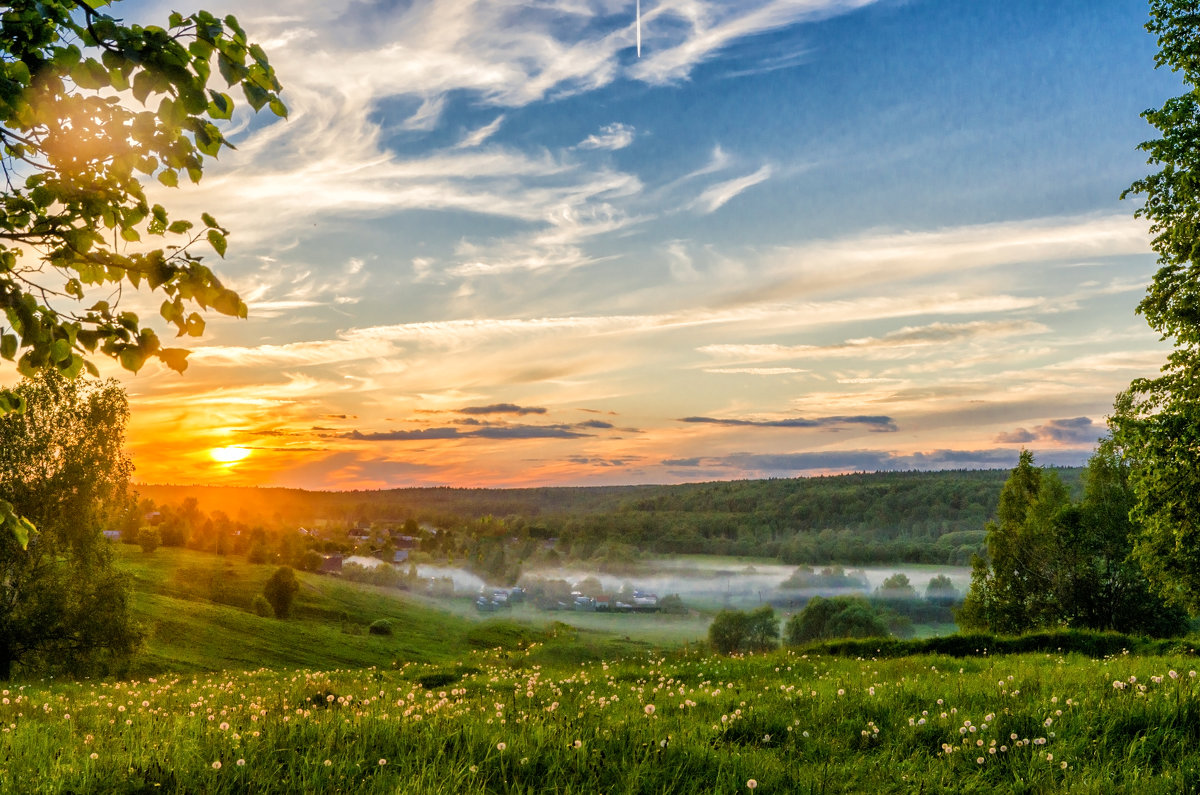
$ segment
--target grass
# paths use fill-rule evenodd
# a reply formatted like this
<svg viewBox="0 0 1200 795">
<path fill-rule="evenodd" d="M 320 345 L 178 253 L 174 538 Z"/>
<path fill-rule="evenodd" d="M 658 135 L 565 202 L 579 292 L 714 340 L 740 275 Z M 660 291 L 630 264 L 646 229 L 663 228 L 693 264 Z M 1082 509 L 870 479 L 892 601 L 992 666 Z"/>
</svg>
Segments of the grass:
<svg viewBox="0 0 1200 795">
<path fill-rule="evenodd" d="M 127 546 L 118 553 L 135 582 L 135 611 L 151 633 L 126 680 L 28 681 L 0 689 L 0 793 L 301 793 L 533 793 L 883 792 L 1148 793 L 1194 791 L 1200 778 L 1200 683 L 1192 640 L 1160 643 L 1102 633 L 1060 633 L 1009 639 L 966 637 L 900 641 L 848 641 L 742 657 L 718 657 L 693 646 L 664 651 L 658 642 L 555 622 L 539 625 L 508 619 L 475 620 L 395 592 L 302 573 L 296 618 L 282 621 L 255 616 L 248 607 L 273 569 L 183 550 L 161 550 L 149 556 Z M 391 636 L 368 635 L 365 627 L 381 618 L 392 623 Z"/>
<path fill-rule="evenodd" d="M 965 659 L 931 655 L 876 660 L 824 656 L 792 650 L 742 658 L 721 658 L 690 651 L 661 655 L 624 648 L 620 661 L 565 659 L 568 645 L 550 635 L 544 642 L 519 625 L 485 624 L 475 629 L 475 642 L 525 645 L 525 649 L 475 650 L 454 664 L 404 664 L 395 669 L 251 671 L 67 684 L 34 683 L 4 691 L 0 709 L 0 792 L 83 792 L 658 793 L 750 792 L 818 793 L 871 792 L 1165 793 L 1191 790 L 1200 776 L 1200 687 L 1192 658 L 1122 655 L 1096 660 L 1078 655 L 1030 654 Z"/>
<path fill-rule="evenodd" d="M 465 607 L 470 600 L 448 603 L 390 589 L 297 572 L 301 587 L 289 619 L 263 618 L 251 611 L 252 602 L 276 566 L 247 564 L 240 558 L 225 558 L 184 549 L 161 548 L 148 556 L 132 545 L 117 546 L 118 565 L 133 577 L 133 613 L 147 634 L 143 649 L 131 660 L 125 675 L 143 677 L 172 673 L 264 668 L 389 668 L 397 662 L 448 663 L 458 661 L 475 649 L 518 649 L 536 641 L 574 649 L 554 652 L 589 659 L 647 648 L 652 638 L 662 643 L 664 619 L 628 637 L 616 634 L 620 626 L 573 627 L 551 621 L 554 615 L 528 610 L 515 615 L 484 617 Z M 367 631 L 371 623 L 382 618 L 391 624 L 391 635 L 372 635 Z M 693 620 L 680 642 L 705 630 Z M 626 624 L 626 628 L 648 623 L 639 621 Z"/>
</svg>

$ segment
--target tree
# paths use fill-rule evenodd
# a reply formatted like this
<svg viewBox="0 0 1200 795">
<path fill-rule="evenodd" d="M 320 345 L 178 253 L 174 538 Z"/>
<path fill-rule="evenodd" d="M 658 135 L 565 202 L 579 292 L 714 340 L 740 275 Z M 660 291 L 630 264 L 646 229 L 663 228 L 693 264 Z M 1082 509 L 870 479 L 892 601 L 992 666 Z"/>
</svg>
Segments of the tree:
<svg viewBox="0 0 1200 795">
<path fill-rule="evenodd" d="M 972 581 L 959 614 L 959 623 L 966 627 L 1012 634 L 1057 623 L 1059 616 L 1054 587 L 1057 550 L 1054 521 L 1059 511 L 1069 503 L 1068 493 L 1057 476 L 1034 466 L 1032 453 L 1022 449 L 1018 465 L 1013 469 L 1002 490 L 997 510 L 997 520 L 987 524 L 987 561 L 977 557 L 973 561 Z"/>
<path fill-rule="evenodd" d="M 209 87 L 214 65 L 226 88 L 239 87 L 250 107 L 286 116 L 277 79 L 262 49 L 249 41 L 234 16 L 219 19 L 203 10 L 187 16 L 172 12 L 166 27 L 130 25 L 102 11 L 109 0 L 12 0 L 0 12 L 0 166 L 6 182 L 0 202 L 0 319 L 0 356 L 15 363 L 23 376 L 52 369 L 71 379 L 83 371 L 97 374 L 90 357 L 98 354 L 116 359 L 134 373 L 151 357 L 182 373 L 188 350 L 163 346 L 156 333 L 115 299 L 125 286 L 162 292 L 161 318 L 180 336 L 201 335 L 205 323 L 197 308 L 244 318 L 247 305 L 204 264 L 197 248 L 204 243 L 224 257 L 227 231 L 210 215 L 202 214 L 200 228 L 187 219 L 171 219 L 163 206 L 148 202 L 142 181 L 151 178 L 168 187 L 177 187 L 182 176 L 196 183 L 209 160 L 230 144 L 214 122 L 231 119 L 236 103 L 228 93 Z M 25 546 L 34 526 L 7 501 L 0 502 L 0 526 Z M 24 408 L 20 390 L 0 389 L 0 416 Z"/>
<path fill-rule="evenodd" d="M 926 600 L 934 604 L 942 606 L 951 606 L 959 600 L 960 595 L 952 580 L 947 575 L 937 575 L 929 580 L 926 590 Z"/>
<path fill-rule="evenodd" d="M 970 589 L 957 616 L 963 627 L 1010 634 L 1050 626 L 1072 626 L 1165 636 L 1186 631 L 1185 616 L 1150 591 L 1149 583 L 1130 555 L 1136 530 L 1128 512 L 1133 499 L 1128 483 L 1129 469 L 1113 439 L 1104 439 L 1088 463 L 1083 500 L 1072 504 L 1058 479 L 1032 465 L 1032 457 L 1024 454 L 1002 492 L 998 523 L 989 523 L 988 546 L 991 562 L 975 559 Z"/>
<path fill-rule="evenodd" d="M 792 615 L 786 626 L 786 640 L 789 645 L 799 645 L 819 640 L 842 638 L 888 637 L 890 633 L 883 617 L 862 596 L 838 596 L 830 598 L 814 596 L 801 612 Z"/>
<path fill-rule="evenodd" d="M 770 605 L 765 605 L 747 613 L 736 610 L 724 610 L 717 614 L 709 628 L 709 642 L 719 653 L 728 654 L 738 652 L 765 651 L 777 646 L 780 635 L 779 621 Z"/>
<path fill-rule="evenodd" d="M 885 579 L 876 591 L 876 596 L 885 601 L 912 601 L 918 598 L 918 594 L 905 573 L 896 573 Z"/>
<path fill-rule="evenodd" d="M 282 566 L 275 571 L 264 586 L 263 595 L 270 604 L 277 618 L 284 619 L 288 617 L 296 594 L 300 588 L 293 569 L 287 566 Z"/>
<path fill-rule="evenodd" d="M 14 535 L 0 532 L 0 679 L 7 680 L 15 667 L 85 673 L 103 670 L 131 653 L 140 637 L 129 610 L 129 581 L 112 566 L 112 547 L 101 533 L 121 520 L 132 502 L 128 490 L 132 467 L 122 448 L 128 411 L 124 393 L 115 381 L 71 380 L 46 372 L 17 386 L 13 391 L 25 405 L 25 412 L 0 415 L 0 497 L 40 529 L 23 551 Z"/>
<path fill-rule="evenodd" d="M 138 531 L 137 538 L 137 542 L 144 553 L 152 553 L 161 545 L 161 536 L 157 528 L 150 526 L 145 526 Z"/>
<path fill-rule="evenodd" d="M 1089 461 L 1084 477 L 1084 496 L 1078 508 L 1079 520 L 1086 531 L 1062 537 L 1065 561 L 1083 551 L 1091 557 L 1069 584 L 1072 590 L 1061 600 L 1072 605 L 1075 623 L 1094 628 L 1163 636 L 1179 635 L 1187 631 L 1187 615 L 1180 605 L 1168 603 L 1153 587 L 1133 554 L 1138 528 L 1130 518 L 1135 499 L 1130 482 L 1131 469 L 1123 449 L 1110 437 L 1103 440 Z"/>
<path fill-rule="evenodd" d="M 1110 425 L 1130 464 L 1129 482 L 1134 498 L 1132 516 L 1139 527 L 1134 553 L 1156 589 L 1170 600 L 1200 614 L 1200 298 L 1200 152 L 1195 143 L 1200 133 L 1200 19 L 1194 3 L 1186 0 L 1151 0 L 1147 29 L 1158 37 L 1156 68 L 1166 66 L 1181 76 L 1189 91 L 1141 114 L 1162 136 L 1139 145 L 1149 155 L 1148 163 L 1161 169 L 1134 183 L 1121 196 L 1143 195 L 1146 199 L 1135 215 L 1149 220 L 1160 267 L 1137 309 L 1150 326 L 1175 346 L 1157 377 L 1136 379 L 1118 399 Z"/>
</svg>

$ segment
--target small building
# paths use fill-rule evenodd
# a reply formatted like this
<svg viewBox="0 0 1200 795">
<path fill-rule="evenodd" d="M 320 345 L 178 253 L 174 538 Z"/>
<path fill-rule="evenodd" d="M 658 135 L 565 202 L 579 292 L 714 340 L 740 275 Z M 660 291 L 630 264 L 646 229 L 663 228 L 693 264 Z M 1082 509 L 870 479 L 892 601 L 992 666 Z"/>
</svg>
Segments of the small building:
<svg viewBox="0 0 1200 795">
<path fill-rule="evenodd" d="M 110 541 L 117 542 L 121 541 L 121 532 L 117 530 L 104 530 L 102 532 L 104 537 Z"/>
<path fill-rule="evenodd" d="M 337 574 L 342 571 L 343 563 L 343 556 L 340 554 L 331 554 L 323 556 L 322 563 L 318 571 L 324 574 Z"/>
<path fill-rule="evenodd" d="M 394 564 L 400 564 L 408 561 L 409 557 L 409 549 L 399 549 L 394 552 L 392 562 Z"/>
</svg>

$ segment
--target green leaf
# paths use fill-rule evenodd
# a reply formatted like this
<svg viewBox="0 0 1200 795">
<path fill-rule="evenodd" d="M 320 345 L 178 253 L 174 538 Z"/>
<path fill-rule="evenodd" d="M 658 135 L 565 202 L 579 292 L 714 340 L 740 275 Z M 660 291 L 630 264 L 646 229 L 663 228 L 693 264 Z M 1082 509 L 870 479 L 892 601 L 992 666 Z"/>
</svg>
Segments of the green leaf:
<svg viewBox="0 0 1200 795">
<path fill-rule="evenodd" d="M 154 86 L 154 80 L 148 72 L 144 71 L 139 71 L 135 76 L 132 85 L 132 92 L 135 98 L 140 102 L 144 104 Z"/>
<path fill-rule="evenodd" d="M 189 314 L 186 320 L 186 332 L 188 336 L 198 337 L 202 335 L 205 329 L 206 324 L 202 316 L 194 312 Z"/>
<path fill-rule="evenodd" d="M 68 340 L 62 339 L 58 339 L 52 345 L 50 351 L 50 357 L 53 362 L 57 363 L 68 359 L 71 355 L 71 346 Z"/>
<path fill-rule="evenodd" d="M 284 103 L 279 98 L 274 98 L 269 103 L 269 108 L 275 115 L 285 119 L 288 117 L 288 110 Z"/>
<path fill-rule="evenodd" d="M 0 357 L 10 361 L 14 359 L 17 350 L 18 340 L 16 336 L 11 334 L 0 335 Z"/>
<path fill-rule="evenodd" d="M 124 227 L 121 231 L 121 238 L 130 242 L 135 242 L 140 241 L 140 234 L 135 228 L 129 227 Z"/>
<path fill-rule="evenodd" d="M 168 227 L 168 231 L 173 234 L 181 234 L 186 232 L 191 229 L 193 225 L 192 222 L 185 220 L 178 220 L 171 223 Z"/>
<path fill-rule="evenodd" d="M 189 350 L 177 348 L 163 348 L 158 351 L 156 355 L 169 368 L 179 373 L 183 373 L 188 367 L 187 356 L 191 354 Z"/>
<path fill-rule="evenodd" d="M 8 529 L 22 549 L 27 549 L 30 538 L 35 531 L 34 526 L 27 520 L 17 515 L 12 504 L 0 499 L 0 528 Z"/>
<path fill-rule="evenodd" d="M 272 100 L 269 92 L 248 81 L 242 84 L 243 92 L 247 101 L 255 111 L 259 111 Z"/>
<path fill-rule="evenodd" d="M 227 120 L 231 118 L 234 108 L 234 103 L 231 97 L 224 93 L 213 90 L 209 91 L 212 100 L 208 107 L 208 112 L 211 117 L 217 119 Z"/>
<path fill-rule="evenodd" d="M 210 228 L 219 229 L 219 225 L 213 216 L 206 212 L 201 213 L 201 219 L 206 226 Z"/>
<path fill-rule="evenodd" d="M 207 234 L 207 239 L 219 256 L 224 257 L 227 247 L 227 243 L 224 235 L 220 233 L 217 229 L 210 229 Z"/>
<path fill-rule="evenodd" d="M 40 208 L 46 208 L 55 200 L 56 196 L 53 190 L 43 185 L 39 184 L 30 191 L 30 197 L 35 204 Z"/>
<path fill-rule="evenodd" d="M 6 65 L 9 78 L 25 86 L 31 85 L 31 77 L 28 66 L 22 61 L 17 60 Z"/>
<path fill-rule="evenodd" d="M 168 187 L 178 187 L 178 177 L 177 172 L 170 170 L 166 170 L 159 173 L 157 178 L 160 183 Z"/>
<path fill-rule="evenodd" d="M 72 80 L 81 88 L 95 90 L 103 88 L 110 84 L 109 71 L 101 63 L 89 58 L 75 65 L 70 72 Z"/>
<path fill-rule="evenodd" d="M 122 366 L 126 369 L 134 373 L 138 372 L 144 364 L 145 356 L 137 347 L 127 347 L 119 353 L 118 358 Z"/>
<path fill-rule="evenodd" d="M 72 354 L 68 361 L 59 364 L 59 371 L 62 376 L 68 379 L 73 379 L 77 377 L 84 365 L 84 359 L 76 354 Z"/>
</svg>

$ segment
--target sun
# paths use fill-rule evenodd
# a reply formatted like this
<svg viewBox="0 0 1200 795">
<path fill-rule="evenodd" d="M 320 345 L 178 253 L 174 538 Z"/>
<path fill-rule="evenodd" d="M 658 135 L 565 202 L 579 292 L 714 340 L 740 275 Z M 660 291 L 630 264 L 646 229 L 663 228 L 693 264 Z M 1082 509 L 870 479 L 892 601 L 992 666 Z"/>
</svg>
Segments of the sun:
<svg viewBox="0 0 1200 795">
<path fill-rule="evenodd" d="M 235 446 L 212 448 L 209 452 L 210 456 L 216 461 L 220 463 L 234 463 L 245 459 L 251 454 L 251 450 L 247 448 Z"/>
</svg>

